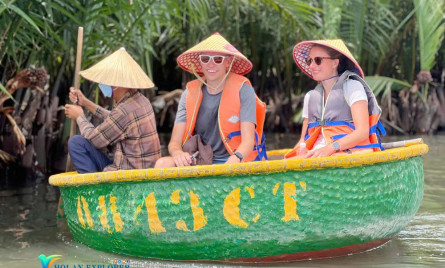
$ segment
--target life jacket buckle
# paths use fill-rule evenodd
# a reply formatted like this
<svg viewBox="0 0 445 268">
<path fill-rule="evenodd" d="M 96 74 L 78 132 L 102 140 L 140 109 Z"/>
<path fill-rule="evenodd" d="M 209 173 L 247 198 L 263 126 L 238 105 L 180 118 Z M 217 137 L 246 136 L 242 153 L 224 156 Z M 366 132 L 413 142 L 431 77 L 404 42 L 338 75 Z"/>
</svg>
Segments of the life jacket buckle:
<svg viewBox="0 0 445 268">
<path fill-rule="evenodd" d="M 318 123 L 320 127 L 324 127 L 326 125 L 326 121 L 324 118 L 323 120 L 321 119 L 316 121 L 318 122 Z"/>
</svg>

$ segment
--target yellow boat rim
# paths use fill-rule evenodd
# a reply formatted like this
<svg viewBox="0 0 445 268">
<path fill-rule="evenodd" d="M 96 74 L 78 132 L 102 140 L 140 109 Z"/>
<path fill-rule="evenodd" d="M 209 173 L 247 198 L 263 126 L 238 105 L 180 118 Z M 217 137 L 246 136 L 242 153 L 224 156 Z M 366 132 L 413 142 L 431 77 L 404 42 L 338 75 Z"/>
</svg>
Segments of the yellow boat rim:
<svg viewBox="0 0 445 268">
<path fill-rule="evenodd" d="M 299 171 L 330 168 L 348 168 L 385 162 L 401 160 L 426 154 L 428 151 L 428 146 L 422 143 L 378 152 L 333 156 L 316 158 L 296 159 L 288 159 L 231 164 L 191 166 L 186 167 L 160 168 L 129 170 L 124 170 L 104 172 L 80 174 L 76 172 L 70 172 L 54 175 L 49 178 L 49 184 L 62 187 L 104 183 L 148 181 L 154 181 L 168 179 L 175 179 L 204 177 L 213 176 L 231 176 L 251 174 L 272 173 L 276 173 L 290 171 Z M 268 156 L 277 155 L 283 155 L 291 150 L 289 149 L 269 151 Z"/>
</svg>

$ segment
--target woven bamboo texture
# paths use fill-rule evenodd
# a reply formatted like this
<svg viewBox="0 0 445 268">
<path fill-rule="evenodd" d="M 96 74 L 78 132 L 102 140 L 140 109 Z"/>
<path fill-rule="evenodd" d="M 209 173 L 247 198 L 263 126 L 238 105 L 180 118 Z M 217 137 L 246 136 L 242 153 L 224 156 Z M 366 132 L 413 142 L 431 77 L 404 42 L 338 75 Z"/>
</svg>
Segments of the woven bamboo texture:
<svg viewBox="0 0 445 268">
<path fill-rule="evenodd" d="M 73 172 L 63 173 L 51 176 L 49 180 L 50 184 L 57 186 L 68 186 L 88 184 L 134 181 L 171 179 L 193 177 L 218 176 L 255 174 L 284 172 L 289 170 L 300 171 L 304 170 L 342 167 L 346 168 L 400 160 L 415 156 L 426 154 L 429 147 L 425 144 L 418 144 L 407 147 L 404 147 L 377 152 L 364 154 L 355 154 L 332 157 L 301 159 L 290 159 L 267 161 L 253 162 L 229 165 L 217 165 L 199 166 L 175 168 L 135 170 L 126 170 L 107 172 L 80 174 Z M 283 155 L 291 149 L 285 149 L 268 152 L 269 155 Z"/>
<path fill-rule="evenodd" d="M 154 170 L 146 170 L 142 173 L 126 173 L 132 178 L 125 178 L 123 172 L 118 172 L 112 177 L 66 174 L 51 177 L 51 183 L 57 182 L 60 186 L 69 228 L 75 240 L 100 250 L 151 258 L 181 260 L 226 260 L 242 258 L 253 258 L 337 248 L 364 243 L 394 236 L 406 226 L 417 211 L 423 196 L 423 167 L 420 155 L 428 151 L 427 145 L 416 145 L 358 157 L 333 157 L 321 158 L 316 162 L 297 160 L 287 161 L 283 160 L 271 161 L 261 169 L 252 163 L 231 166 L 226 170 L 213 169 L 204 175 L 199 168 L 159 171 L 157 177 L 144 177 Z"/>
</svg>

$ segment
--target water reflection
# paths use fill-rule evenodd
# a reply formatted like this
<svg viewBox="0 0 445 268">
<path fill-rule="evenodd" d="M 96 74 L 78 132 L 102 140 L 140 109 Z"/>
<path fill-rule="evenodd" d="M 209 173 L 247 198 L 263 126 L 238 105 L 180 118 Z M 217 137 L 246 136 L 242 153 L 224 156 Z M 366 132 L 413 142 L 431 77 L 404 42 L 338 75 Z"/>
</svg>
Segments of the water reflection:
<svg viewBox="0 0 445 268">
<path fill-rule="evenodd" d="M 55 216 L 57 207 L 58 189 L 47 184 L 46 179 L 38 177 L 33 187 L 23 188 L 9 196 L 0 196 L 0 247 L 1 267 L 40 267 L 40 263 L 37 257 L 41 254 L 49 255 L 58 254 L 63 255 L 62 259 L 55 263 L 69 264 L 71 268 L 78 264 L 109 264 L 116 260 L 130 260 L 131 267 L 244 267 L 250 265 L 233 265 L 221 263 L 202 263 L 157 261 L 137 258 L 107 253 L 95 250 L 81 244 L 74 242 L 64 221 L 58 221 Z M 269 265 L 258 265 L 265 267 L 275 266 L 284 267 L 330 267 L 334 266 L 353 267 L 422 267 L 441 266 L 445 265 L 445 209 L 443 205 L 445 201 L 445 166 L 440 152 L 445 151 L 445 136 L 434 137 L 423 137 L 425 142 L 429 145 L 430 151 L 424 158 L 425 180 L 425 195 L 419 211 L 409 226 L 393 239 L 379 248 L 364 253 L 336 258 Z M 285 134 L 268 136 L 269 149 L 290 147 L 294 144 L 298 137 L 294 135 Z M 410 137 L 389 137 L 387 141 L 407 139 Z"/>
</svg>

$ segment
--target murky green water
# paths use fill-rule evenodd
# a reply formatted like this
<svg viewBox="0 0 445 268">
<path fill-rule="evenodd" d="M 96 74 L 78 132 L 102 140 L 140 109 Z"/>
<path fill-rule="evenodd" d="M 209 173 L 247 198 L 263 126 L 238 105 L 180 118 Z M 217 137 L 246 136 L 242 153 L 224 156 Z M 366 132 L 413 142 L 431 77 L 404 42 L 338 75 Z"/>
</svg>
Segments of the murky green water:
<svg viewBox="0 0 445 268">
<path fill-rule="evenodd" d="M 107 253 L 95 250 L 81 244 L 74 242 L 64 222 L 55 218 L 58 198 L 58 190 L 47 184 L 48 180 L 44 179 L 30 187 L 24 188 L 10 196 L 0 198 L 0 267 L 14 268 L 19 267 L 42 267 L 38 258 L 40 254 L 50 255 L 57 254 L 62 255 L 62 259 L 54 263 L 60 267 L 88 267 L 113 267 L 112 263 L 116 261 L 129 260 L 132 267 L 217 267 L 236 266 L 216 263 L 201 263 L 154 261 Z M 440 267 L 445 265 L 445 136 L 423 137 L 430 149 L 429 153 L 424 157 L 425 185 L 425 194 L 421 207 L 412 222 L 399 234 L 393 239 L 379 248 L 364 253 L 329 259 L 284 263 L 274 266 L 287 267 L 297 266 L 304 267 Z M 277 148 L 284 148 L 292 146 L 297 137 L 286 134 L 269 136 L 268 143 L 270 149 Z M 386 141 L 406 139 L 410 137 L 389 137 Z"/>
</svg>

